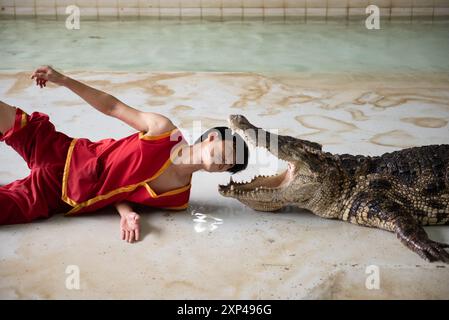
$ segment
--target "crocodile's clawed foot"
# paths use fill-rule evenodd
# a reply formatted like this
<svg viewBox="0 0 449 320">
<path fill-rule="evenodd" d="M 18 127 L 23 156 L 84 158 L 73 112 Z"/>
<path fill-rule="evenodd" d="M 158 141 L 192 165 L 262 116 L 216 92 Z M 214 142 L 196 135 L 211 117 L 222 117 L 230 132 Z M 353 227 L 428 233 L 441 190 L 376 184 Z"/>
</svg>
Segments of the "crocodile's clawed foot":
<svg viewBox="0 0 449 320">
<path fill-rule="evenodd" d="M 449 253 L 444 248 L 449 248 L 448 244 L 436 242 L 437 241 L 428 240 L 426 241 L 414 241 L 413 244 L 412 250 L 419 254 L 421 257 L 430 262 L 443 261 L 441 262 L 449 263 Z"/>
<path fill-rule="evenodd" d="M 430 262 L 440 261 L 449 264 L 449 254 L 444 248 L 449 248 L 448 244 L 436 242 L 430 239 L 429 238 L 423 227 L 416 222 L 413 217 L 401 215 L 397 217 L 394 223 L 395 227 L 395 232 L 397 236 L 401 241 L 401 242 L 424 259 Z"/>
</svg>

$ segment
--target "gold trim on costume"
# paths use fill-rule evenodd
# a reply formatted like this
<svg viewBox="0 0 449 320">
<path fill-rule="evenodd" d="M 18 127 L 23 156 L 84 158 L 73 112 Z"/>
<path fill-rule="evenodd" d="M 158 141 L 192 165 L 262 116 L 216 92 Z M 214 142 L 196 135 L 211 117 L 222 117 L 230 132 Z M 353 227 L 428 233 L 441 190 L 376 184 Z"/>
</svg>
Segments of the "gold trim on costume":
<svg viewBox="0 0 449 320">
<path fill-rule="evenodd" d="M 22 128 L 26 126 L 27 122 L 27 115 L 23 110 L 21 116 L 21 121 L 20 128 Z"/>
<path fill-rule="evenodd" d="M 168 191 L 158 194 L 154 191 L 148 183 L 144 183 L 146 184 L 144 186 L 152 198 L 158 198 L 160 197 L 174 195 L 182 192 L 191 188 L 191 182 L 192 176 L 191 176 L 188 184 L 184 186 Z M 177 155 L 179 151 L 184 145 L 180 145 L 170 154 L 169 158 L 171 165 L 173 162 L 171 161 L 173 155 Z M 159 173 L 158 176 L 160 175 Z"/>
<path fill-rule="evenodd" d="M 180 206 L 164 207 L 159 207 L 162 209 L 179 210 L 185 210 L 188 206 L 188 202 L 184 203 L 186 204 Z"/>
<path fill-rule="evenodd" d="M 147 182 L 145 185 L 145 187 L 146 189 L 152 198 L 156 198 L 178 194 L 189 189 L 191 186 L 190 182 L 189 184 L 182 187 L 171 190 L 160 194 L 157 194 L 151 187 Z"/>
<path fill-rule="evenodd" d="M 175 128 L 173 129 L 158 135 L 152 136 L 148 136 L 142 131 L 139 132 L 139 138 L 142 140 L 156 140 L 168 137 L 173 133 L 179 130 L 178 128 Z"/>
<path fill-rule="evenodd" d="M 68 177 L 70 168 L 70 164 L 73 151 L 75 145 L 77 141 L 76 137 L 71 142 L 67 153 L 62 182 L 62 200 L 72 206 L 76 206 L 77 202 L 71 199 L 67 196 L 67 189 Z"/>
<path fill-rule="evenodd" d="M 120 193 L 133 191 L 140 186 L 144 186 L 148 182 L 156 178 L 167 168 L 170 163 L 170 159 L 168 159 L 158 171 L 150 178 L 138 183 L 118 188 L 111 191 L 103 195 L 99 195 L 95 197 L 80 203 L 75 202 L 75 201 L 70 199 L 66 196 L 62 199 L 74 207 L 73 209 L 66 213 L 67 216 L 74 213 L 85 207 L 89 206 L 99 201 L 107 199 L 116 195 Z"/>
</svg>

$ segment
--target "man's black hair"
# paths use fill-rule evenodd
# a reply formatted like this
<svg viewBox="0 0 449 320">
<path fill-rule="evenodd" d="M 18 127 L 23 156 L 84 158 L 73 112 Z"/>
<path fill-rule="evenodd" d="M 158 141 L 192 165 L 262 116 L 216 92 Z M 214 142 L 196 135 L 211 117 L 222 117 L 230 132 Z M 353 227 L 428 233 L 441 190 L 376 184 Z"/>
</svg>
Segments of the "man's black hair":
<svg viewBox="0 0 449 320">
<path fill-rule="evenodd" d="M 229 169 L 227 171 L 234 174 L 245 169 L 248 165 L 249 151 L 247 143 L 243 139 L 240 135 L 236 133 L 232 134 L 231 128 L 223 126 L 217 126 L 209 129 L 202 134 L 195 142 L 195 144 L 203 141 L 207 139 L 208 135 L 212 132 L 217 132 L 219 140 L 231 140 L 232 138 L 236 159 L 236 163 Z"/>
</svg>

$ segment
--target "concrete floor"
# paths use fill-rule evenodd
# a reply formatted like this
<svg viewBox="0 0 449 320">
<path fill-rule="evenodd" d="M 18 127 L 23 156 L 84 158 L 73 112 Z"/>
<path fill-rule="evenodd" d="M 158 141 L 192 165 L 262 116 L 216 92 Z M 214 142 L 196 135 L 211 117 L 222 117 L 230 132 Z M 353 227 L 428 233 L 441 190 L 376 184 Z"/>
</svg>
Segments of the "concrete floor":
<svg viewBox="0 0 449 320">
<path fill-rule="evenodd" d="M 25 225 L 0 227 L 0 298 L 64 298 L 158 298 L 194 299 L 198 298 L 249 299 L 308 299 L 449 298 L 449 266 L 438 263 L 430 264 L 405 248 L 391 233 L 319 218 L 307 212 L 289 208 L 278 214 L 256 212 L 218 194 L 216 186 L 227 181 L 230 175 L 198 173 L 194 176 L 190 207 L 186 211 L 177 213 L 148 209 L 142 211 L 143 240 L 133 245 L 119 240 L 119 215 L 109 209 L 93 214 L 70 218 L 59 215 L 47 220 Z M 142 110 L 159 112 L 169 116 L 191 140 L 207 127 L 224 124 L 229 113 L 241 113 L 260 126 L 321 143 L 326 151 L 375 155 L 405 147 L 448 142 L 449 100 L 449 75 L 445 74 L 345 76 L 328 74 L 264 75 L 249 73 L 130 73 L 72 72 L 71 76 L 109 92 Z M 94 140 L 108 137 L 119 138 L 132 133 L 132 129 L 95 111 L 66 89 L 51 87 L 42 90 L 32 86 L 28 73 L 4 73 L 0 74 L 0 96 L 5 102 L 19 106 L 29 113 L 36 110 L 47 113 L 58 129 L 72 136 L 86 137 Z M 0 185 L 27 176 L 27 166 L 7 145 L 0 144 Z M 268 173 L 278 170 L 282 165 L 261 151 L 252 153 L 250 170 L 239 175 L 244 178 L 255 172 Z M 80 273 L 80 288 L 75 290 L 66 289 L 67 266 L 78 266 Z M 426 227 L 431 239 L 449 243 L 449 226 Z M 378 266 L 380 278 L 379 289 L 367 290 L 367 266 Z"/>
</svg>

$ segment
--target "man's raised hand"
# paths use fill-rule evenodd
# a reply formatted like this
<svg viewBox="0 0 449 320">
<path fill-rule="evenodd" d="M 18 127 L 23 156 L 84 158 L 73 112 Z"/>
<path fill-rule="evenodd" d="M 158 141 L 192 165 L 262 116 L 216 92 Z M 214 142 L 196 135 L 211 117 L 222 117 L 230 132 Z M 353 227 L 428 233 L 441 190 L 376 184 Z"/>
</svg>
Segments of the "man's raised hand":
<svg viewBox="0 0 449 320">
<path fill-rule="evenodd" d="M 61 84 L 64 78 L 64 76 L 60 73 L 54 70 L 52 67 L 48 66 L 41 66 L 34 71 L 31 77 L 31 79 L 35 79 L 36 83 L 36 85 L 42 87 L 40 88 L 46 87 L 46 85 L 47 81 L 49 81 L 56 84 Z"/>
</svg>

